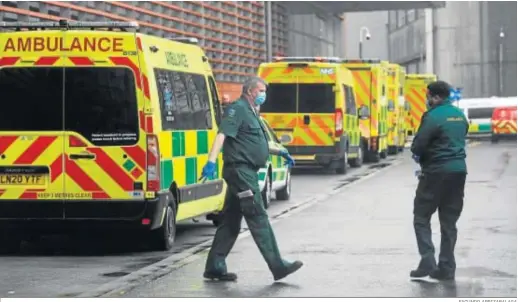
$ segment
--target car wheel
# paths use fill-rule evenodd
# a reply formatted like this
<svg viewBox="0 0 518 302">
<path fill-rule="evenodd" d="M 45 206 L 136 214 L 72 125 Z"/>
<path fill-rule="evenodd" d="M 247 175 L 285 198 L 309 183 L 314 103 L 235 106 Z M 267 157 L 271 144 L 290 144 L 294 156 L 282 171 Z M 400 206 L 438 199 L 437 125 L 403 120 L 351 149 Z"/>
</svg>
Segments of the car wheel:
<svg viewBox="0 0 518 302">
<path fill-rule="evenodd" d="M 166 251 L 171 249 L 174 243 L 176 235 L 176 214 L 175 207 L 168 205 L 162 226 L 156 230 L 153 230 L 153 244 L 155 248 L 162 251 Z"/>
<path fill-rule="evenodd" d="M 291 171 L 289 170 L 287 171 L 286 180 L 286 186 L 280 190 L 276 192 L 276 199 L 279 200 L 289 200 L 291 195 Z"/>
<path fill-rule="evenodd" d="M 269 170 L 266 174 L 265 183 L 263 190 L 261 193 L 264 206 L 265 209 L 268 209 L 270 205 L 271 199 L 271 189 L 272 191 L 270 178 L 270 174 Z"/>
</svg>

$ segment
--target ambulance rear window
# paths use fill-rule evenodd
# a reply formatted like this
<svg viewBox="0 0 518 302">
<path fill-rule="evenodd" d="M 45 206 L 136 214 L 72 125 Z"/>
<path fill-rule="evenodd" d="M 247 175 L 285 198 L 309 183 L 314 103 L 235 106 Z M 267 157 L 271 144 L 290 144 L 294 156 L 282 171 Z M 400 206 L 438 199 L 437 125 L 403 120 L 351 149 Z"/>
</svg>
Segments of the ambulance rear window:
<svg viewBox="0 0 518 302">
<path fill-rule="evenodd" d="M 0 113 L 0 131 L 73 131 L 82 135 L 92 143 L 96 145 L 134 145 L 138 140 L 139 126 L 135 82 L 135 78 L 131 69 L 110 67 L 106 68 L 43 68 L 0 68 L 0 91 L 2 106 Z"/>
<path fill-rule="evenodd" d="M 109 67 L 98 68 L 67 68 L 65 72 L 65 126 L 67 130 L 78 132 L 95 145 L 107 146 L 133 145 L 138 142 L 139 127 L 135 80 L 134 74 L 130 69 Z"/>
<path fill-rule="evenodd" d="M 268 85 L 267 90 L 267 95 L 266 102 L 261 106 L 260 111 L 263 113 L 296 113 L 296 94 L 297 84 L 281 84 L 273 83 Z"/>
<path fill-rule="evenodd" d="M 63 124 L 62 116 L 63 108 L 63 68 L 2 68 L 0 71 L 0 98 L 1 102 L 0 117 L 0 131 L 58 131 L 62 130 Z"/>
<path fill-rule="evenodd" d="M 298 112 L 301 113 L 335 113 L 335 94 L 333 91 L 333 84 L 299 84 L 299 89 Z"/>
</svg>

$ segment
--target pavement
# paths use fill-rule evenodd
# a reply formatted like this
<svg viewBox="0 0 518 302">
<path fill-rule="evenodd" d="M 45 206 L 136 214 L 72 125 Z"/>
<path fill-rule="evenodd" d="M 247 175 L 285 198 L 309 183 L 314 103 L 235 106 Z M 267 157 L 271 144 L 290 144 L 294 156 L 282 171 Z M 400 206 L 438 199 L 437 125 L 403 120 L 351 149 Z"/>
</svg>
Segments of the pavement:
<svg viewBox="0 0 518 302">
<path fill-rule="evenodd" d="M 405 155 L 402 163 L 370 177 L 366 177 L 341 189 L 326 199 L 276 222 L 274 228 L 282 254 L 288 260 L 302 260 L 305 264 L 299 271 L 275 283 L 251 236 L 241 236 L 227 260 L 229 270 L 238 273 L 238 282 L 226 283 L 205 281 L 202 277 L 207 251 L 202 252 L 184 265 L 158 279 L 141 280 L 143 284 L 128 292 L 122 291 L 110 296 L 139 297 L 499 297 L 516 297 L 517 250 L 517 195 L 516 144 L 495 144 L 482 143 L 472 145 L 468 150 L 468 174 L 465 192 L 465 206 L 458 225 L 459 235 L 456 249 L 457 265 L 457 277 L 455 281 L 437 282 L 431 279 L 418 282 L 410 281 L 408 273 L 419 261 L 412 222 L 412 207 L 417 180 L 413 175 L 414 164 Z M 440 230 L 436 214 L 432 220 L 433 237 L 438 251 L 440 239 Z M 318 183 L 312 187 L 318 190 Z"/>
<path fill-rule="evenodd" d="M 108 292 L 137 285 L 146 280 L 155 279 L 158 271 L 163 274 L 173 270 L 184 261 L 205 248 L 212 240 L 216 228 L 210 222 L 201 218 L 195 221 L 186 221 L 179 224 L 175 244 L 169 252 L 150 251 L 143 240 L 131 232 L 123 232 L 113 233 L 109 232 L 97 233 L 91 232 L 75 234 L 68 236 L 50 236 L 24 242 L 21 253 L 11 255 L 0 255 L 0 297 L 90 297 L 99 296 Z M 402 155 L 392 156 L 378 164 L 371 164 L 349 170 L 346 175 L 338 175 L 332 172 L 312 169 L 297 169 L 292 176 L 292 198 L 288 201 L 278 201 L 273 198 L 268 213 L 273 220 L 283 217 L 294 210 L 305 206 L 317 196 L 334 188 L 359 179 L 387 165 L 398 161 Z M 243 232 L 247 224 L 243 221 Z"/>
</svg>

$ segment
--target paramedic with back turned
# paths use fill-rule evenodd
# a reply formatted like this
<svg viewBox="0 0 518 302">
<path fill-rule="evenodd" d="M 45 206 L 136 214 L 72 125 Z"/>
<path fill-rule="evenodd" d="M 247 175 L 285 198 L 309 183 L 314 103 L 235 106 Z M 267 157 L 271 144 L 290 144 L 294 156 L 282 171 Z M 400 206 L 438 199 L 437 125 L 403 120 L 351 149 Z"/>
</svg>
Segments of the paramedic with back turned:
<svg viewBox="0 0 518 302">
<path fill-rule="evenodd" d="M 254 240 L 273 275 L 275 281 L 279 280 L 296 271 L 303 265 L 301 261 L 289 262 L 282 260 L 274 234 L 264 207 L 258 182 L 258 170 L 266 165 L 270 153 L 283 156 L 291 167 L 295 163 L 288 153 L 269 148 L 265 130 L 259 117 L 256 107 L 261 105 L 266 99 L 266 83 L 257 76 L 249 80 L 243 85 L 242 96 L 226 108 L 224 117 L 219 127 L 219 132 L 210 151 L 208 161 L 203 170 L 202 177 L 211 178 L 216 168 L 216 158 L 223 147 L 223 177 L 228 184 L 223 211 L 222 221 L 216 232 L 207 260 L 204 274 L 204 278 L 225 281 L 235 281 L 237 277 L 236 273 L 227 272 L 225 260 L 232 248 L 240 232 L 243 215 Z"/>
<path fill-rule="evenodd" d="M 411 278 L 420 278 L 428 276 L 440 280 L 451 280 L 455 278 L 456 264 L 454 254 L 454 250 L 457 238 L 457 230 L 456 225 L 463 208 L 464 188 L 467 174 L 465 146 L 465 140 L 469 125 L 462 111 L 452 105 L 449 99 L 451 87 L 446 82 L 439 81 L 428 84 L 428 110 L 423 114 L 422 121 L 411 147 L 412 156 L 420 165 L 421 171 L 414 201 L 414 228 L 421 260 L 417 268 L 410 273 Z M 438 210 L 441 234 L 441 241 L 439 259 L 437 264 L 435 258 L 435 252 L 430 224 L 431 216 Z"/>
</svg>

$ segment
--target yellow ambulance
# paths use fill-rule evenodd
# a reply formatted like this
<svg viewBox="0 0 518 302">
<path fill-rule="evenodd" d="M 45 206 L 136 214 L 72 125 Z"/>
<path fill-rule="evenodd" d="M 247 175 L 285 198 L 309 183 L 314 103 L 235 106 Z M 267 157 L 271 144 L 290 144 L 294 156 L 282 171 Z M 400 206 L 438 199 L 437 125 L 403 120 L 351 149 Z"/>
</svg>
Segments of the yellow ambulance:
<svg viewBox="0 0 518 302">
<path fill-rule="evenodd" d="M 42 225 L 59 225 L 59 230 L 66 230 L 93 222 L 104 227 L 114 225 L 142 231 L 155 248 L 166 250 L 174 243 L 176 222 L 218 212 L 222 209 L 226 185 L 221 177 L 221 158 L 218 159 L 217 178 L 202 183 L 198 179 L 216 134 L 220 110 L 215 81 L 207 58 L 201 48 L 189 39 L 170 40 L 136 33 L 137 24 L 133 22 L 79 22 L 62 20 L 58 22 L 30 22 L 0 23 L 0 86 L 2 105 L 0 116 L 0 232 L 2 245 L 16 248 L 23 235 L 20 230 L 43 230 Z"/>
<path fill-rule="evenodd" d="M 352 72 L 355 83 L 356 101 L 362 117 L 360 122 L 360 126 L 362 145 L 367 160 L 373 162 L 378 162 L 382 158 L 386 158 L 388 153 L 388 106 L 387 83 L 388 71 L 387 62 L 383 62 L 378 59 L 348 59 L 343 61 L 343 66 Z"/>
<path fill-rule="evenodd" d="M 437 76 L 433 74 L 406 74 L 404 94 L 405 92 L 405 98 L 408 103 L 409 107 L 409 113 L 407 121 L 409 130 L 407 134 L 410 136 L 414 135 L 417 131 L 419 127 L 423 113 L 427 110 L 426 104 L 427 100 L 427 88 L 428 84 L 437 80 Z"/>
<path fill-rule="evenodd" d="M 261 114 L 271 126 L 283 144 L 293 156 L 299 166 L 323 167 L 334 170 L 340 174 L 345 174 L 349 163 L 353 167 L 361 167 L 363 160 L 363 151 L 360 147 L 360 134 L 354 87 L 354 82 L 351 72 L 342 66 L 341 59 L 335 58 L 300 57 L 275 58 L 275 62 L 261 63 L 258 72 L 259 76 L 268 82 L 267 95 L 267 102 L 261 106 Z"/>
<path fill-rule="evenodd" d="M 388 154 L 394 155 L 403 150 L 406 141 L 405 120 L 405 104 L 403 90 L 405 72 L 401 66 L 397 64 L 392 63 L 388 65 L 388 107 Z"/>
</svg>

